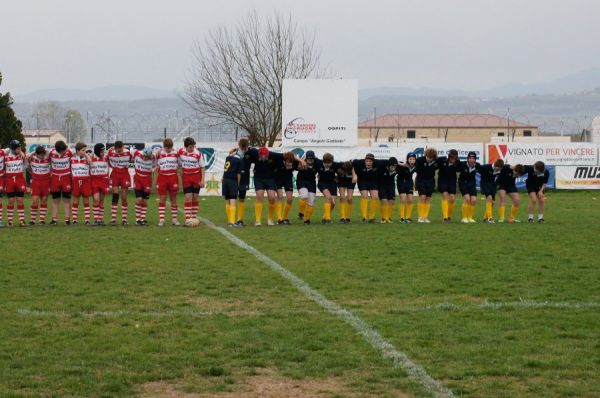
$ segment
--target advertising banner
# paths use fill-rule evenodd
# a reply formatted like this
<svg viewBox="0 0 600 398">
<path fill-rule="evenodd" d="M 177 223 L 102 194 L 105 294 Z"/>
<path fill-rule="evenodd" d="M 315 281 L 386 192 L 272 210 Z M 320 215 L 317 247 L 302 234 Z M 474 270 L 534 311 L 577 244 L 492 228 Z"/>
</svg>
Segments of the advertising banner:
<svg viewBox="0 0 600 398">
<path fill-rule="evenodd" d="M 595 190 L 600 189 L 600 166 L 558 166 L 556 169 L 556 187 L 559 189 L 593 189 Z"/>
<path fill-rule="evenodd" d="M 540 143 L 536 144 L 514 143 L 507 143 L 503 144 L 487 144 L 487 159 L 488 163 L 494 163 L 497 159 L 501 159 L 510 164 L 531 164 L 538 160 L 542 161 L 548 165 L 563 166 L 588 165 L 598 165 L 598 145 L 589 143 Z"/>
</svg>

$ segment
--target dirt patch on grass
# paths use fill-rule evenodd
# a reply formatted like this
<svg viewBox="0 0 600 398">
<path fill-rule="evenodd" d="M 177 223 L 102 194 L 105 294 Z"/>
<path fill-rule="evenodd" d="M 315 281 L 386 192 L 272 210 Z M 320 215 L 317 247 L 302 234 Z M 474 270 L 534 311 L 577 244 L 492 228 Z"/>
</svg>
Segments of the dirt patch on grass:
<svg viewBox="0 0 600 398">
<path fill-rule="evenodd" d="M 367 394 L 353 391 L 338 378 L 314 379 L 309 378 L 299 379 L 286 378 L 269 369 L 260 369 L 257 375 L 246 377 L 230 387 L 233 391 L 225 392 L 185 392 L 190 390 L 190 382 L 183 383 L 179 382 L 149 382 L 141 385 L 140 391 L 143 398 L 207 398 L 211 397 L 220 398 L 298 398 L 311 397 L 318 398 L 341 397 L 375 397 L 377 394 Z M 391 395 L 402 398 L 407 396 L 399 392 Z"/>
<path fill-rule="evenodd" d="M 221 299 L 216 297 L 202 296 L 187 298 L 191 305 L 204 311 L 216 314 L 221 314 L 234 317 L 247 316 L 254 316 L 262 314 L 261 308 L 265 303 L 261 300 L 257 300 L 250 302 L 246 302 L 241 300 Z"/>
</svg>

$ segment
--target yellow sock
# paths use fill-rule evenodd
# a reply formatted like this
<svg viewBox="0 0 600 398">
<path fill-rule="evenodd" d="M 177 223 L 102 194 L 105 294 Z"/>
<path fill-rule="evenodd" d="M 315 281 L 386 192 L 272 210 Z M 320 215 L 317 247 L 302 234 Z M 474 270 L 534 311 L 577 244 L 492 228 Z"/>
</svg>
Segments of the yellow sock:
<svg viewBox="0 0 600 398">
<path fill-rule="evenodd" d="M 352 215 L 352 203 L 347 203 L 346 205 L 345 214 L 346 218 L 350 219 Z"/>
<path fill-rule="evenodd" d="M 418 202 L 417 206 L 418 210 L 418 218 L 423 218 L 423 204 L 424 203 Z"/>
<path fill-rule="evenodd" d="M 444 219 L 448 218 L 448 200 L 442 199 L 441 204 L 443 220 Z"/>
<path fill-rule="evenodd" d="M 453 202 L 448 202 L 448 218 L 452 218 L 455 207 L 456 202 L 455 201 Z"/>
<path fill-rule="evenodd" d="M 237 205 L 238 220 L 243 220 L 245 208 L 245 202 L 243 202 L 239 201 Z"/>
<path fill-rule="evenodd" d="M 513 205 L 511 207 L 511 217 L 514 219 L 516 219 L 518 215 L 519 209 L 520 208 Z"/>
<path fill-rule="evenodd" d="M 412 215 L 413 204 L 411 203 L 407 204 L 406 203 L 405 214 L 405 219 L 409 219 L 413 216 Z"/>
<path fill-rule="evenodd" d="M 488 219 L 493 217 L 493 206 L 492 202 L 488 202 L 486 201 L 485 213 L 484 218 Z"/>
<path fill-rule="evenodd" d="M 227 222 L 230 223 L 231 223 L 230 218 L 230 206 L 228 202 L 226 202 L 225 207 Z"/>
<path fill-rule="evenodd" d="M 276 204 L 274 203 L 269 203 L 268 208 L 268 220 L 273 221 L 273 217 L 275 212 Z"/>
<path fill-rule="evenodd" d="M 469 205 L 470 207 L 470 218 L 474 219 L 476 214 L 476 205 Z"/>
<path fill-rule="evenodd" d="M 344 219 L 346 218 L 345 214 L 345 210 L 346 204 L 344 202 L 340 202 L 340 219 Z"/>
<path fill-rule="evenodd" d="M 284 207 L 282 218 L 284 219 L 288 219 L 288 215 L 290 210 L 291 210 L 291 204 L 287 203 L 286 203 Z"/>
<path fill-rule="evenodd" d="M 236 215 L 236 207 L 232 205 L 230 205 L 229 208 L 229 213 L 228 215 L 229 223 L 233 224 L 237 220 L 235 219 Z"/>
<path fill-rule="evenodd" d="M 368 214 L 368 206 L 369 204 L 368 199 L 362 198 L 360 199 L 360 203 L 361 217 L 364 219 L 366 219 Z"/>
<path fill-rule="evenodd" d="M 381 218 L 384 220 L 388 219 L 387 218 L 387 211 L 388 205 L 383 203 L 380 204 L 381 208 Z"/>
<path fill-rule="evenodd" d="M 463 202 L 461 207 L 462 213 L 462 218 L 465 219 L 465 218 L 468 219 L 469 210 L 468 207 L 469 205 Z"/>
<path fill-rule="evenodd" d="M 371 199 L 370 202 L 369 215 L 369 219 L 374 219 L 376 216 L 377 211 L 378 207 L 378 201 L 376 200 Z"/>
<path fill-rule="evenodd" d="M 306 207 L 306 212 L 304 216 L 304 220 L 310 220 L 311 217 L 314 210 L 314 206 L 308 205 Z"/>
<path fill-rule="evenodd" d="M 390 220 L 393 218 L 393 214 L 394 206 L 393 204 L 388 204 L 387 211 L 387 219 Z"/>
<path fill-rule="evenodd" d="M 504 219 L 505 217 L 505 207 L 504 205 L 500 205 L 498 209 L 498 218 L 500 219 Z"/>
<path fill-rule="evenodd" d="M 405 213 L 406 205 L 402 203 L 400 203 L 399 206 L 399 215 L 400 219 L 404 219 Z"/>
<path fill-rule="evenodd" d="M 255 221 L 258 223 L 262 222 L 261 221 L 263 205 L 264 204 L 256 202 L 255 205 Z"/>
<path fill-rule="evenodd" d="M 326 220 L 330 220 L 331 218 L 331 203 L 324 203 L 323 207 L 324 211 L 323 219 Z"/>
<path fill-rule="evenodd" d="M 425 202 L 424 215 L 425 213 L 424 217 L 427 218 L 429 217 L 431 204 L 432 203 L 428 202 L 426 204 Z"/>
<path fill-rule="evenodd" d="M 307 200 L 305 199 L 301 199 L 299 202 L 299 213 L 300 213 L 304 214 L 306 210 L 307 204 Z"/>
<path fill-rule="evenodd" d="M 282 220 L 282 205 L 280 201 L 278 199 L 275 204 L 275 214 L 277 218 L 277 222 L 278 221 Z"/>
</svg>

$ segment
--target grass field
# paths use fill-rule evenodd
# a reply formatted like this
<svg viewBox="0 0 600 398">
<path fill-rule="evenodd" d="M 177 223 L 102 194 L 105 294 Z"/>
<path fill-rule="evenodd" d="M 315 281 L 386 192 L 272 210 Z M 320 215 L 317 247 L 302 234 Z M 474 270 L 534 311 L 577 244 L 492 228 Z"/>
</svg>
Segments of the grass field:
<svg viewBox="0 0 600 398">
<path fill-rule="evenodd" d="M 185 396 L 325 396 L 429 397 L 430 391 L 370 345 L 349 324 L 325 310 L 258 259 L 226 239 L 219 231 L 205 226 L 194 229 L 175 227 L 92 227 L 63 225 L 0 229 L 0 396 Z M 354 313 L 458 397 L 600 397 L 600 201 L 592 192 L 553 192 L 549 194 L 546 224 L 447 225 L 442 223 L 402 225 L 299 225 L 227 230 L 289 270 L 327 298 Z M 221 198 L 201 200 L 201 215 L 220 225 L 226 223 Z M 439 198 L 433 199 L 432 219 L 440 220 Z M 246 209 L 246 222 L 254 218 L 251 204 Z M 155 226 L 156 208 L 149 209 Z M 354 220 L 358 220 L 358 205 L 354 206 Z M 321 218 L 318 205 L 313 220 Z M 525 207 L 521 208 L 521 219 L 526 219 Z"/>
</svg>

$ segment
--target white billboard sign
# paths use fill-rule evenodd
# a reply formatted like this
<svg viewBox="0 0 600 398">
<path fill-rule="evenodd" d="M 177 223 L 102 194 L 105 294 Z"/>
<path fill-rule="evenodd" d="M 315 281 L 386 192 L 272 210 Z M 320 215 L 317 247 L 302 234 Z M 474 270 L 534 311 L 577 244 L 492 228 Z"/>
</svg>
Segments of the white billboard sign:
<svg viewBox="0 0 600 398">
<path fill-rule="evenodd" d="M 357 144 L 358 113 L 358 85 L 356 80 L 288 79 L 284 79 L 282 93 L 282 146 L 353 146 Z"/>
<path fill-rule="evenodd" d="M 598 165 L 598 145 L 589 143 L 540 143 L 536 144 L 514 143 L 508 143 L 504 144 L 487 144 L 488 163 L 493 163 L 496 159 L 501 159 L 510 164 L 531 164 L 539 160 L 544 162 L 549 165 L 562 166 L 589 165 Z"/>
<path fill-rule="evenodd" d="M 557 189 L 600 189 L 600 166 L 558 166 L 556 169 L 556 175 L 555 180 Z"/>
</svg>

